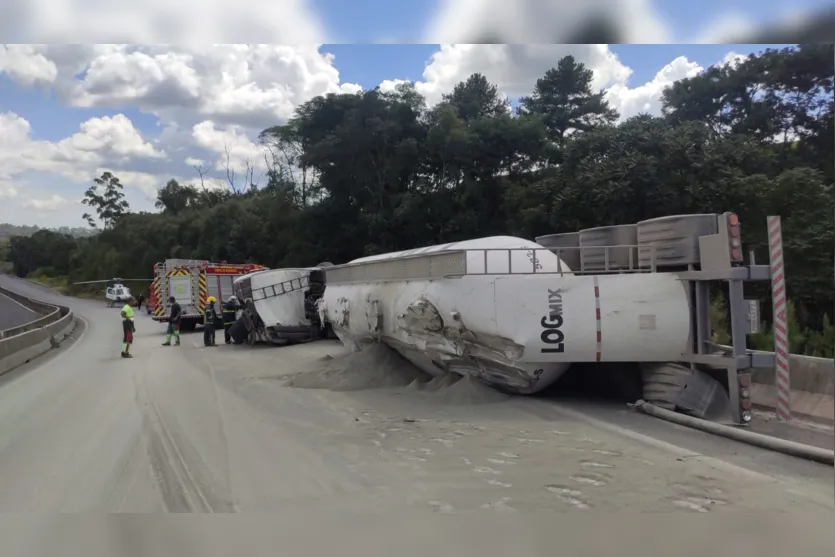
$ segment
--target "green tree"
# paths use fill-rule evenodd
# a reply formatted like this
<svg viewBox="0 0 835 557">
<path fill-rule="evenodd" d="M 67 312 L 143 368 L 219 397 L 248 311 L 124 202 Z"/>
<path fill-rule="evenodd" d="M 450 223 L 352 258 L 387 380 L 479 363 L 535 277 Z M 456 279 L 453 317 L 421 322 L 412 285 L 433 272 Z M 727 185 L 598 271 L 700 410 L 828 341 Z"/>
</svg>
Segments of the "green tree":
<svg viewBox="0 0 835 557">
<path fill-rule="evenodd" d="M 443 102 L 447 105 L 455 108 L 459 117 L 465 122 L 470 122 L 476 119 L 501 117 L 507 114 L 509 110 L 509 103 L 501 97 L 496 86 L 490 83 L 483 74 L 474 73 L 467 80 L 459 83 L 454 87 L 451 93 L 443 95 Z"/>
<path fill-rule="evenodd" d="M 531 95 L 520 98 L 520 113 L 536 115 L 542 119 L 547 133 L 556 146 L 556 162 L 559 162 L 559 154 L 565 146 L 571 132 L 583 132 L 614 123 L 618 117 L 617 111 L 609 106 L 602 92 L 592 92 L 593 71 L 576 61 L 573 56 L 566 56 L 559 61 L 556 67 L 548 70 L 542 78 L 538 79 Z"/>
<path fill-rule="evenodd" d="M 111 228 L 119 219 L 129 212 L 129 205 L 125 198 L 123 187 L 118 178 L 109 172 L 104 172 L 101 177 L 93 179 L 95 184 L 86 191 L 81 202 L 95 210 L 99 220 L 103 222 L 105 229 Z M 91 228 L 96 228 L 95 218 L 89 213 L 84 213 L 82 217 L 86 220 Z"/>
<path fill-rule="evenodd" d="M 172 215 L 176 215 L 181 213 L 188 208 L 193 206 L 200 200 L 200 194 L 197 189 L 190 185 L 182 186 L 175 179 L 171 179 L 163 187 L 158 190 L 157 199 L 155 206 L 163 212 Z"/>
</svg>

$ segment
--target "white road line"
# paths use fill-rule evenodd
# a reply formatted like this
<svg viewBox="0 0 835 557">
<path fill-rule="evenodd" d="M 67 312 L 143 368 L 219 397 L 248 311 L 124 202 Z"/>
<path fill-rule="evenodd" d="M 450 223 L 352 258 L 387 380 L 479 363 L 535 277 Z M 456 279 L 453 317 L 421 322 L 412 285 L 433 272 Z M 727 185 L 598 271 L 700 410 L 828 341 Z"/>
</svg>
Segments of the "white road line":
<svg viewBox="0 0 835 557">
<path fill-rule="evenodd" d="M 2 297 L 9 300 L 14 303 L 18 305 L 26 311 L 35 315 L 38 315 L 38 313 L 20 303 L 20 302 L 2 293 L 0 293 L 0 297 Z"/>
</svg>

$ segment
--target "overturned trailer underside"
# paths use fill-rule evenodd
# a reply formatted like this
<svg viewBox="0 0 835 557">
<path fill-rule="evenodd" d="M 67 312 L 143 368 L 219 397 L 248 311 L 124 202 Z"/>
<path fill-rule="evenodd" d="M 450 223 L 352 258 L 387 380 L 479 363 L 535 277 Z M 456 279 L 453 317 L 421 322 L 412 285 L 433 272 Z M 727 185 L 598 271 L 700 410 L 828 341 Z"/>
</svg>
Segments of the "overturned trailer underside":
<svg viewBox="0 0 835 557">
<path fill-rule="evenodd" d="M 325 290 L 325 275 L 319 267 L 261 271 L 242 276 L 234 282 L 235 292 L 242 306 L 242 315 L 229 332 L 234 342 L 252 344 L 263 342 L 280 345 L 310 341 L 328 337 L 328 329 L 319 318 L 316 307 Z"/>
</svg>

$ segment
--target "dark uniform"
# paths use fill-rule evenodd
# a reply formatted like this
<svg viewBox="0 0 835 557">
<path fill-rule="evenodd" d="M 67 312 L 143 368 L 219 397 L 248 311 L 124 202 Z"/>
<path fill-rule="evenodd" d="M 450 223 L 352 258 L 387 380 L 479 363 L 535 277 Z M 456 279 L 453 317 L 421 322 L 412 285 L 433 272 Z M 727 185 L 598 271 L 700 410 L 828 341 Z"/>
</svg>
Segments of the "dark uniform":
<svg viewBox="0 0 835 557">
<path fill-rule="evenodd" d="M 140 294 L 137 298 L 137 310 L 141 310 L 143 302 L 145 302 L 146 299 L 144 294 Z"/>
<path fill-rule="evenodd" d="M 216 346 L 215 339 L 215 323 L 219 320 L 214 306 L 214 302 L 210 302 L 205 306 L 203 323 L 204 329 L 204 346 Z"/>
<path fill-rule="evenodd" d="M 222 313 L 224 328 L 224 335 L 225 343 L 230 345 L 231 341 L 230 330 L 236 319 L 236 312 L 238 308 L 236 301 L 230 300 L 224 304 Z"/>
<path fill-rule="evenodd" d="M 176 301 L 176 299 L 172 296 L 169 300 L 171 305 L 170 309 L 170 313 L 168 321 L 167 336 L 166 340 L 163 346 L 170 346 L 172 337 L 173 335 L 175 338 L 175 346 L 180 346 L 180 338 L 179 331 L 180 333 L 181 311 L 182 313 L 181 307 Z"/>
</svg>

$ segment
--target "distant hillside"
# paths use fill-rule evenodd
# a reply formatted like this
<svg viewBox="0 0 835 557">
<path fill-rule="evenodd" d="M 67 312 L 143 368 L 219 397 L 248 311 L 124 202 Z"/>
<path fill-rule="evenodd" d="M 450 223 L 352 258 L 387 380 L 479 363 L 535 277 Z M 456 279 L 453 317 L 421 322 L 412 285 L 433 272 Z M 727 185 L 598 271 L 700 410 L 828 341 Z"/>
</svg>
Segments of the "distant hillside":
<svg viewBox="0 0 835 557">
<path fill-rule="evenodd" d="M 88 228 L 78 227 L 70 227 L 44 228 L 37 226 L 20 225 L 15 225 L 7 223 L 0 223 L 0 240 L 9 238 L 13 236 L 30 236 L 36 232 L 45 229 L 64 234 L 67 234 L 76 237 L 85 237 L 93 235 L 97 232 Z"/>
</svg>

